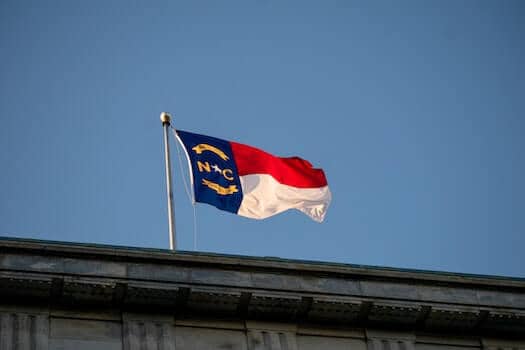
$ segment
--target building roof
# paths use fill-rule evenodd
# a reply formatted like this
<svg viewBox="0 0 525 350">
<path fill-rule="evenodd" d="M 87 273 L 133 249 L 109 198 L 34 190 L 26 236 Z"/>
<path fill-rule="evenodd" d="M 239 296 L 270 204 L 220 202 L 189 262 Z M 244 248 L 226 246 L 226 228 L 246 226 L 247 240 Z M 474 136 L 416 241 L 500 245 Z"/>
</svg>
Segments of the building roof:
<svg viewBox="0 0 525 350">
<path fill-rule="evenodd" d="M 271 257 L 254 257 L 119 246 L 47 241 L 0 237 L 0 295 L 14 302 L 29 295 L 34 302 L 57 303 L 63 305 L 106 305 L 129 309 L 152 309 L 181 315 L 212 314 L 222 317 L 288 320 L 356 326 L 369 326 L 437 331 L 451 331 L 516 334 L 525 334 L 525 279 L 521 278 L 454 273 L 284 259 Z"/>
<path fill-rule="evenodd" d="M 46 240 L 0 236 L 0 247 L 19 248 L 34 250 L 43 250 L 52 253 L 77 253 L 91 255 L 167 260 L 172 261 L 202 261 L 218 263 L 233 263 L 237 265 L 256 266 L 262 266 L 286 269 L 319 271 L 341 273 L 379 275 L 383 277 L 390 276 L 453 282 L 492 284 L 500 286 L 503 284 L 511 286 L 525 287 L 525 278 L 508 276 L 476 274 L 430 270 L 380 266 L 295 259 L 267 256 L 255 256 L 179 250 L 175 251 L 167 249 L 87 243 Z"/>
</svg>

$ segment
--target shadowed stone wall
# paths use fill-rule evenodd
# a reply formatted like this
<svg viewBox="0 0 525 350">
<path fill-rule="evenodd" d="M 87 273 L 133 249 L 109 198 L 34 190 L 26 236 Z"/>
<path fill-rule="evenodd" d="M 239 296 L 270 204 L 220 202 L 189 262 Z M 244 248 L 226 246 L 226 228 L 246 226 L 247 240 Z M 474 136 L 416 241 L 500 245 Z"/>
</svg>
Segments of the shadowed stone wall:
<svg viewBox="0 0 525 350">
<path fill-rule="evenodd" d="M 383 330 L 304 325 L 289 323 L 249 321 L 228 321 L 193 319 L 178 320 L 174 318 L 152 314 L 120 314 L 103 312 L 90 312 L 69 310 L 65 312 L 30 309 L 12 306 L 0 306 L 1 323 L 0 336 L 0 350 L 30 350 L 34 349 L 51 350 L 69 349 L 74 350 L 98 349 L 103 350 L 197 350 L 206 349 L 229 350 L 402 350 L 525 350 L 525 341 L 516 339 L 512 340 L 454 334 L 423 334 Z"/>
</svg>

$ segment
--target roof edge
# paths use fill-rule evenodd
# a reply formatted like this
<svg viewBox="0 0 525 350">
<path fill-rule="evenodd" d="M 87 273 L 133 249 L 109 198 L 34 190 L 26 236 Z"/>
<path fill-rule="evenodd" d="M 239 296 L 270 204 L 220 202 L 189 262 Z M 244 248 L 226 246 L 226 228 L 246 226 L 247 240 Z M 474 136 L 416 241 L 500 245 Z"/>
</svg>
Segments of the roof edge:
<svg viewBox="0 0 525 350">
<path fill-rule="evenodd" d="M 117 257 L 149 260 L 181 262 L 189 263 L 238 266 L 242 267 L 301 271 L 305 272 L 368 276 L 372 278 L 387 278 L 394 279 L 432 281 L 441 283 L 470 284 L 502 287 L 525 288 L 525 278 L 491 275 L 486 275 L 405 268 L 401 268 L 308 260 L 289 259 L 276 257 L 251 256 L 205 252 L 183 251 L 172 251 L 168 249 L 122 246 L 105 244 L 59 241 L 14 237 L 0 236 L 0 248 L 9 249 L 35 251 L 45 251 L 55 255 L 92 255 L 115 258 Z"/>
</svg>

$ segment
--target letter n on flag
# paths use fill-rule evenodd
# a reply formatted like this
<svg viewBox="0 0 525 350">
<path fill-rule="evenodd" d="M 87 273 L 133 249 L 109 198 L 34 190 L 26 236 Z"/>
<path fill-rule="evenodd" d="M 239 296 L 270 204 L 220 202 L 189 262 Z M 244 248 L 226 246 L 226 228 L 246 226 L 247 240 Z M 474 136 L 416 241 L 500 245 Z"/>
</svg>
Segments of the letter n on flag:
<svg viewBox="0 0 525 350">
<path fill-rule="evenodd" d="M 332 197 L 323 170 L 314 168 L 309 162 L 297 157 L 281 158 L 247 145 L 175 129 L 176 136 L 183 146 L 189 160 L 195 198 L 197 202 L 207 203 L 223 210 L 253 219 L 264 219 L 289 209 L 299 210 L 317 222 L 323 221 Z"/>
</svg>

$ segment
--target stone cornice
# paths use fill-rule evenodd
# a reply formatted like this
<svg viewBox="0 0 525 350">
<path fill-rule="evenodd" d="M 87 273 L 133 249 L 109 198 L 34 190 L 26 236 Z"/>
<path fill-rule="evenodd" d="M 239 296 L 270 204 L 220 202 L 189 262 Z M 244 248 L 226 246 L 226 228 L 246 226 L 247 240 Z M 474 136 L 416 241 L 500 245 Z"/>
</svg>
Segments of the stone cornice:
<svg viewBox="0 0 525 350">
<path fill-rule="evenodd" d="M 453 332 L 522 334 L 525 330 L 525 279 L 469 275 L 351 265 L 185 252 L 79 244 L 0 238 L 0 295 L 6 300 L 32 300 L 49 305 L 104 305 L 128 310 L 153 309 L 163 312 L 181 315 L 187 314 L 213 315 L 232 318 L 311 322 Z"/>
<path fill-rule="evenodd" d="M 274 257 L 261 257 L 182 251 L 173 252 L 165 249 L 144 248 L 51 241 L 0 237 L 0 249 L 8 251 L 24 251 L 31 254 L 38 253 L 43 253 L 48 256 L 77 257 L 115 261 L 126 261 L 147 262 L 163 264 L 175 264 L 187 266 L 211 266 L 239 270 L 244 269 L 271 270 L 295 274 L 299 273 L 348 276 L 354 276 L 367 279 L 396 280 L 407 282 L 429 283 L 439 285 L 446 284 L 475 285 L 481 288 L 514 288 L 525 291 L 525 278 L 470 274 L 373 266 L 312 261 L 285 259 Z"/>
</svg>

